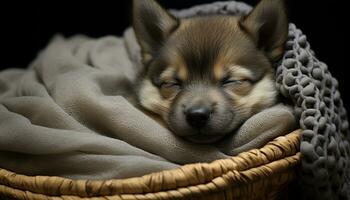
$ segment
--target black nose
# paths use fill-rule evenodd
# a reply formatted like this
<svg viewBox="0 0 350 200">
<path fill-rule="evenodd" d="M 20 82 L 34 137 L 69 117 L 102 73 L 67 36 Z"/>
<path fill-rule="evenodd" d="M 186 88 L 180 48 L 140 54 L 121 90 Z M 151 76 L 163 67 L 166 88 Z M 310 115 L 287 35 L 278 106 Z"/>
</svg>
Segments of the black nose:
<svg viewBox="0 0 350 200">
<path fill-rule="evenodd" d="M 211 109 L 207 107 L 203 106 L 195 106 L 187 109 L 185 113 L 186 117 L 187 123 L 194 128 L 200 128 L 207 124 L 208 121 L 211 113 Z"/>
</svg>

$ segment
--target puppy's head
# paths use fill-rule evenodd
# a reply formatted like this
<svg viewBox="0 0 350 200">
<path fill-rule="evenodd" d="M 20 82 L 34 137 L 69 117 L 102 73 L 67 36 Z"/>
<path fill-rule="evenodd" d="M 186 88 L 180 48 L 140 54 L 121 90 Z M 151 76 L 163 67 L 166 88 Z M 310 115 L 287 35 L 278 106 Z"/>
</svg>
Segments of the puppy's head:
<svg viewBox="0 0 350 200">
<path fill-rule="evenodd" d="M 274 85 L 274 71 L 271 64 L 281 58 L 283 52 L 288 30 L 288 25 L 282 0 L 263 0 L 246 16 L 237 17 L 233 16 L 205 16 L 179 20 L 171 15 L 153 0 L 135 0 L 133 6 L 133 25 L 136 36 L 140 45 L 144 67 L 144 72 L 141 76 L 138 91 L 139 103 L 146 109 L 160 115 L 173 132 L 192 141 L 203 143 L 213 142 L 231 132 L 252 115 L 275 103 L 277 92 Z"/>
</svg>

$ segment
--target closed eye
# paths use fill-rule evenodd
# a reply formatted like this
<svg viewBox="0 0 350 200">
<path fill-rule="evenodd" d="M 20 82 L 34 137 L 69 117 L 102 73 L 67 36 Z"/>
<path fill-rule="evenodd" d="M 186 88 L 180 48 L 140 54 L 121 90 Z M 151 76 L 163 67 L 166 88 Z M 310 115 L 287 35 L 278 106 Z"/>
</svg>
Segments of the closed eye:
<svg viewBox="0 0 350 200">
<path fill-rule="evenodd" d="M 176 81 L 165 81 L 160 84 L 160 92 L 164 98 L 170 99 L 171 98 L 175 97 L 181 90 L 181 83 Z"/>
<path fill-rule="evenodd" d="M 176 86 L 180 86 L 180 83 L 176 82 L 162 82 L 160 85 L 161 88 L 168 88 Z"/>
<path fill-rule="evenodd" d="M 236 85 L 241 84 L 244 82 L 240 80 L 231 79 L 229 79 L 224 81 L 220 84 L 225 87 L 226 86 L 234 84 L 238 84 Z"/>
<path fill-rule="evenodd" d="M 226 86 L 235 84 L 236 85 L 242 84 L 243 82 L 249 80 L 247 79 L 239 79 L 231 77 L 228 75 L 224 77 L 221 81 L 221 86 L 225 87 Z"/>
</svg>

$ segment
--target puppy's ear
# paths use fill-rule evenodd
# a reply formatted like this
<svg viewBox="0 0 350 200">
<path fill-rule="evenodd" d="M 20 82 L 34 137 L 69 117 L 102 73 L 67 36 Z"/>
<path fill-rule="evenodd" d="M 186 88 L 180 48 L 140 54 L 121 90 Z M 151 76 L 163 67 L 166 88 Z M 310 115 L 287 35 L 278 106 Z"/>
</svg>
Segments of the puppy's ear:
<svg viewBox="0 0 350 200">
<path fill-rule="evenodd" d="M 240 23 L 241 28 L 251 36 L 258 47 L 259 48 L 264 51 L 268 58 L 273 62 L 279 60 L 283 54 L 285 42 L 286 42 L 288 34 L 288 23 L 284 1 L 282 0 L 261 0 L 258 4 L 248 15 L 241 18 Z"/>
<path fill-rule="evenodd" d="M 164 9 L 154 0 L 133 0 L 133 27 L 138 41 L 141 47 L 143 62 L 148 62 L 154 55 L 158 49 L 170 34 L 177 28 L 179 24 L 178 20 Z"/>
</svg>

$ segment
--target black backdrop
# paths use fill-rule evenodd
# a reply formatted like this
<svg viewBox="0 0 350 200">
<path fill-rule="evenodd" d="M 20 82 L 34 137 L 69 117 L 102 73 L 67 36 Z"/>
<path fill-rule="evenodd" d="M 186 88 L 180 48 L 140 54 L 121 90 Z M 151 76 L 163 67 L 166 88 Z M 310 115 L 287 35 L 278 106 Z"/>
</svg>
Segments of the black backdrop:
<svg viewBox="0 0 350 200">
<path fill-rule="evenodd" d="M 1 57 L 0 68 L 3 69 L 13 67 L 25 68 L 30 61 L 34 59 L 38 51 L 44 47 L 52 36 L 56 33 L 61 33 L 67 36 L 78 34 L 84 34 L 93 37 L 98 37 L 106 35 L 120 35 L 123 31 L 130 23 L 130 0 L 120 0 L 108 1 L 104 0 L 96 1 L 63 1 L 52 0 L 48 1 L 9 1 L 0 3 L 0 41 Z M 332 74 L 339 80 L 341 93 L 346 107 L 350 110 L 350 94 L 347 94 L 347 88 L 350 83 L 350 78 L 347 73 L 348 65 L 346 61 L 349 51 L 347 47 L 349 40 L 346 28 L 350 25 L 349 20 L 349 12 L 346 8 L 346 1 L 298 0 L 287 0 L 290 21 L 296 24 L 306 34 L 311 45 L 319 59 L 327 63 Z M 159 0 L 165 7 L 172 8 L 185 8 L 196 4 L 213 2 L 215 0 Z M 257 0 L 241 0 L 250 4 L 256 4 Z"/>
</svg>

